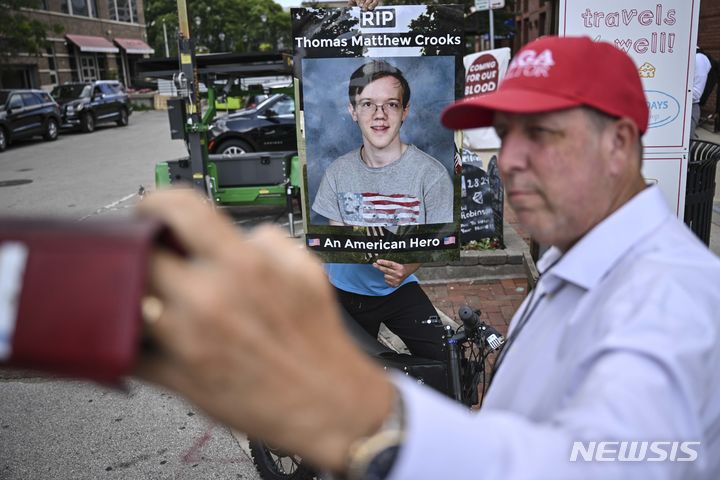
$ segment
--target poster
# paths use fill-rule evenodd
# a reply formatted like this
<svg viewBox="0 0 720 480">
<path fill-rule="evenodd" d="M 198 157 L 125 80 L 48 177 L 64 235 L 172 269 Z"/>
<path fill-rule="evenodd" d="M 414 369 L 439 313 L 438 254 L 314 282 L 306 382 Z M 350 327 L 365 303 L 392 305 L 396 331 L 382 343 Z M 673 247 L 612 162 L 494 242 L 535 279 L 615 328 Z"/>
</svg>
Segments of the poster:
<svg viewBox="0 0 720 480">
<path fill-rule="evenodd" d="M 475 248 L 479 246 L 493 248 L 504 248 L 503 231 L 503 187 L 497 166 L 497 157 L 501 143 L 492 127 L 463 130 L 463 170 L 461 198 L 461 244 Z M 511 55 L 510 48 L 501 48 L 468 54 L 464 57 L 465 77 L 464 94 L 465 98 L 485 95 L 496 91 L 508 67 Z"/>
<path fill-rule="evenodd" d="M 648 132 L 643 136 L 644 152 L 643 171 L 646 177 L 656 180 L 664 194 L 668 204 L 681 219 L 683 215 L 692 98 L 691 94 L 700 0 L 607 0 L 600 2 L 593 0 L 560 0 L 560 35 L 586 35 L 598 41 L 607 41 L 624 51 L 634 60 L 643 83 L 650 114 Z M 668 169 L 668 158 L 677 159 L 680 164 Z M 593 68 L 591 58 L 587 68 Z"/>
<path fill-rule="evenodd" d="M 466 70 L 464 96 L 467 97 L 483 95 L 495 91 L 504 76 L 509 64 L 511 53 L 509 48 L 500 48 L 471 54 L 464 56 L 464 65 Z M 463 147 L 473 149 L 500 149 L 500 141 L 492 127 L 469 129 L 463 131 Z"/>
<path fill-rule="evenodd" d="M 462 28 L 462 10 L 454 6 L 400 6 L 379 8 L 366 13 L 356 8 L 328 9 L 292 9 L 296 93 L 301 125 L 300 156 L 304 166 L 303 207 L 307 246 L 326 261 L 345 263 L 364 263 L 380 257 L 404 263 L 455 259 L 459 257 L 460 163 L 454 132 L 440 125 L 441 110 L 461 95 L 464 78 L 461 57 L 464 44 Z"/>
<path fill-rule="evenodd" d="M 463 167 L 461 201 L 461 244 L 465 245 L 474 241 L 477 244 L 484 240 L 494 248 L 503 248 L 503 186 L 499 173 L 497 162 L 497 150 L 474 152 L 468 149 L 463 149 Z"/>
</svg>

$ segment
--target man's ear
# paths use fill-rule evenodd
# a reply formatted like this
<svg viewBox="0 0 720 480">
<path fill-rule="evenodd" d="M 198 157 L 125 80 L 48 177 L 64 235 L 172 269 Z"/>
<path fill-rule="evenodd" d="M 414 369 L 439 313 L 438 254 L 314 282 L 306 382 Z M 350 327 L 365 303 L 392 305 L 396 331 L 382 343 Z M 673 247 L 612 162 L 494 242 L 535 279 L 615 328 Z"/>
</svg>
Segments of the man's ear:
<svg viewBox="0 0 720 480">
<path fill-rule="evenodd" d="M 357 123 L 358 119 L 357 117 L 357 113 L 354 107 L 350 102 L 348 105 L 348 110 L 353 120 L 353 121 Z"/>
<path fill-rule="evenodd" d="M 403 107 L 403 111 L 401 119 L 401 123 L 404 122 L 409 114 L 410 105 L 408 101 L 408 104 Z"/>
<path fill-rule="evenodd" d="M 636 168 L 641 162 L 637 157 L 639 153 L 637 146 L 639 142 L 640 134 L 637 126 L 633 121 L 626 117 L 622 117 L 608 126 L 606 144 L 610 154 L 610 163 L 611 173 L 615 175 L 623 173 L 627 168 L 631 167 Z"/>
</svg>

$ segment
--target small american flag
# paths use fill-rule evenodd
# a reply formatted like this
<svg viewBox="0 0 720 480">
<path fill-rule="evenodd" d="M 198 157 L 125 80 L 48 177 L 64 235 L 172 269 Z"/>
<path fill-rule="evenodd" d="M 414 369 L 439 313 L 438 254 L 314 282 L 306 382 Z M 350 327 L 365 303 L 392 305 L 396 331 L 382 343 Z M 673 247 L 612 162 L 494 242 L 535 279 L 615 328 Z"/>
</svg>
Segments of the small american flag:
<svg viewBox="0 0 720 480">
<path fill-rule="evenodd" d="M 444 245 L 454 245 L 456 241 L 455 236 L 447 236 L 449 237 L 444 237 L 443 242 Z"/>
<path fill-rule="evenodd" d="M 311 238 L 313 239 L 308 239 L 307 242 L 309 247 L 314 247 L 318 246 L 319 247 L 321 243 L 319 238 Z"/>
<path fill-rule="evenodd" d="M 342 214 L 344 222 L 351 225 L 378 226 L 410 225 L 419 223 L 421 203 L 416 196 L 401 194 L 383 194 L 371 192 L 356 193 L 347 192 L 339 194 L 342 208 Z"/>
</svg>

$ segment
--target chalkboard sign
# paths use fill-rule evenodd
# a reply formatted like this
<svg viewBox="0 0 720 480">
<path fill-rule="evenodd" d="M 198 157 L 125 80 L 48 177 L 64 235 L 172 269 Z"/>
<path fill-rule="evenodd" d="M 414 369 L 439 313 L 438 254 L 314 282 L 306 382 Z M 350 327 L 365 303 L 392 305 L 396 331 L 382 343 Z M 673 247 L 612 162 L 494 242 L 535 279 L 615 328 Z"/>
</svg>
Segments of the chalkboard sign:
<svg viewBox="0 0 720 480">
<path fill-rule="evenodd" d="M 487 172 L 483 168 L 482 159 L 475 153 L 466 149 L 463 153 L 461 208 L 461 243 L 466 244 L 473 240 L 478 241 L 486 239 L 497 239 L 499 244 L 503 246 L 503 186 L 498 172 L 496 155 L 492 155 L 488 163 Z"/>
</svg>

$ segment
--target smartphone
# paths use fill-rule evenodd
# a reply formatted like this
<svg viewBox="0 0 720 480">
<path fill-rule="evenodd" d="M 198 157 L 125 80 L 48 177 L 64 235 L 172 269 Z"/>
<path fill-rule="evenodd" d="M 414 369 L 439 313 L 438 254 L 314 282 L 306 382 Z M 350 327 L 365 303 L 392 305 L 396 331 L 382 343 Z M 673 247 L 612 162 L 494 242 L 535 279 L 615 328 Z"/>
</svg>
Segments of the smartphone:
<svg viewBox="0 0 720 480">
<path fill-rule="evenodd" d="M 142 333 L 140 305 L 148 285 L 148 261 L 153 247 L 159 243 L 171 244 L 167 230 L 158 222 L 146 219 L 124 218 L 79 222 L 74 220 L 13 218 L 0 218 L 0 368 L 13 368 L 37 370 L 55 375 L 89 379 L 112 384 L 131 372 L 138 354 Z"/>
</svg>

